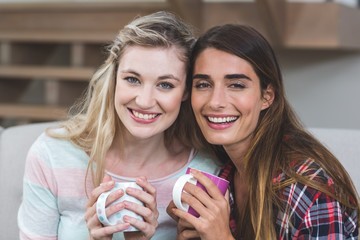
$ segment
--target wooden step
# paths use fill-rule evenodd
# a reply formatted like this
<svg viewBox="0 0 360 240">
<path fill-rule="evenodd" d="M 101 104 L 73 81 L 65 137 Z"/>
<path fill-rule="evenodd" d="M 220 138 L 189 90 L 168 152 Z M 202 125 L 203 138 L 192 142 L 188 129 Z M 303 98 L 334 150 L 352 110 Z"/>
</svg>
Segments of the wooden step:
<svg viewBox="0 0 360 240">
<path fill-rule="evenodd" d="M 13 3 L 2 3 L 0 9 L 0 32 L 5 32 L 3 37 L 15 39 L 16 37 L 20 40 L 28 36 L 34 40 L 41 41 L 41 36 L 48 40 L 55 41 L 57 37 L 66 41 L 72 38 L 83 41 L 100 41 L 112 39 L 118 32 L 125 25 L 134 19 L 137 15 L 145 15 L 157 11 L 169 9 L 169 4 L 165 1 L 158 1 L 146 0 L 140 1 L 93 1 L 87 2 L 67 1 L 62 3 L 61 1 L 49 2 Z M 30 37 L 32 31 L 35 36 Z M 59 35 L 64 34 L 64 37 Z M 18 32 L 18 34 L 11 33 Z"/>
<path fill-rule="evenodd" d="M 43 66 L 0 66 L 0 77 L 5 78 L 10 78 L 33 79 L 33 78 L 40 79 L 56 79 L 70 81 L 89 81 L 95 71 L 95 68 L 85 67 L 65 67 Z"/>
<path fill-rule="evenodd" d="M 219 24 L 230 23 L 238 23 L 253 26 L 264 35 L 271 42 L 277 44 L 282 48 L 289 49 L 311 49 L 334 50 L 360 50 L 360 33 L 359 29 L 360 17 L 360 9 L 349 7 L 342 4 L 331 2 L 314 3 L 296 2 L 290 2 L 283 0 L 258 0 L 253 2 L 233 1 L 208 1 L 203 3 L 201 8 L 202 18 L 202 23 L 201 30 L 204 31 L 209 28 Z"/>
<path fill-rule="evenodd" d="M 320 3 L 316 4 L 300 3 L 287 3 L 286 14 L 286 30 L 284 38 L 284 45 L 286 48 L 331 49 L 356 50 L 360 49 L 360 30 L 359 26 L 360 20 L 360 10 L 357 8 L 350 7 L 337 3 Z"/>
<path fill-rule="evenodd" d="M 64 107 L 54 106 L 32 105 L 9 104 L 0 104 L 0 118 L 16 118 L 20 119 L 43 120 L 59 120 L 67 118 L 68 109 Z"/>
<path fill-rule="evenodd" d="M 117 32 L 113 31 L 99 31 L 101 30 L 93 31 L 63 31 L 41 30 L 23 30 L 19 31 L 7 30 L 0 30 L 0 41 L 4 42 L 33 42 L 56 43 L 73 43 L 77 42 L 84 43 L 110 43 L 116 36 Z"/>
</svg>

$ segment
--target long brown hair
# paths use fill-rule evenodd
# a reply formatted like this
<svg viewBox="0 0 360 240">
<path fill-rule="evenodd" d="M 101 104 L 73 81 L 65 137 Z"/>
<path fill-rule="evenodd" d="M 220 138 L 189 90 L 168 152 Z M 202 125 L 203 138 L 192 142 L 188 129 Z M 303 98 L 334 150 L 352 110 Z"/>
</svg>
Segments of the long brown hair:
<svg viewBox="0 0 360 240">
<path fill-rule="evenodd" d="M 329 152 L 325 147 L 308 132 L 304 128 L 295 113 L 286 99 L 281 71 L 273 49 L 264 37 L 252 27 L 234 24 L 225 24 L 225 25 L 213 27 L 200 37 L 195 45 L 191 59 L 191 66 L 193 67 L 197 57 L 204 49 L 211 47 L 235 55 L 249 62 L 260 80 L 260 85 L 262 93 L 270 85 L 274 91 L 274 101 L 270 107 L 262 111 L 249 148 L 244 160 L 246 179 L 249 191 L 246 210 L 242 215 L 238 213 L 237 226 L 238 231 L 237 235 L 249 239 L 276 239 L 275 220 L 274 207 L 279 209 L 283 207 L 277 193 L 292 183 L 299 182 L 314 188 L 327 194 L 339 201 L 345 206 L 357 210 L 359 215 L 359 199 L 354 186 L 346 171 L 334 155 Z M 313 159 L 334 181 L 335 191 L 330 190 L 327 185 L 316 179 L 310 179 L 309 177 L 296 174 L 291 166 L 292 162 L 303 161 L 309 158 Z M 289 178 L 286 182 L 277 185 L 273 183 L 274 174 L 280 171 L 284 172 Z M 187 84 L 191 92 L 191 78 Z M 193 73 L 193 69 L 189 70 Z"/>
</svg>

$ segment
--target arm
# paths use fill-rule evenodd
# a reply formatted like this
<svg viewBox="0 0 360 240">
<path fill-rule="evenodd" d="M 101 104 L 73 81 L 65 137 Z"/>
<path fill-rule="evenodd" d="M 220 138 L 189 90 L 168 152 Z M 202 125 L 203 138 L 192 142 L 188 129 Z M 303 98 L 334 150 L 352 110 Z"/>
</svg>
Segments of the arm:
<svg viewBox="0 0 360 240">
<path fill-rule="evenodd" d="M 47 163 L 48 157 L 45 150 L 41 146 L 39 143 L 35 142 L 29 151 L 26 161 L 23 188 L 23 200 L 20 206 L 18 216 L 18 223 L 20 230 L 20 239 L 37 239 L 48 240 L 57 239 L 57 232 L 59 221 L 59 212 L 57 207 L 56 186 L 51 168 Z"/>
<path fill-rule="evenodd" d="M 288 193 L 287 198 L 287 205 L 290 210 L 289 215 L 281 212 L 278 215 L 277 223 L 280 230 L 280 239 L 286 238 L 285 236 L 288 228 L 288 234 L 291 234 L 291 239 L 317 239 L 321 238 L 332 239 L 357 239 L 358 235 L 357 216 L 356 210 L 349 212 L 336 200 L 322 192 L 299 183 L 291 185 L 286 192 Z"/>
<path fill-rule="evenodd" d="M 335 200 L 327 195 L 319 192 L 316 196 L 311 206 L 308 210 L 302 222 L 298 231 L 299 237 L 306 239 L 318 239 L 322 237 L 326 237 L 329 239 L 357 239 L 358 236 L 357 215 L 355 210 L 350 216 L 344 209 L 339 202 Z"/>
</svg>

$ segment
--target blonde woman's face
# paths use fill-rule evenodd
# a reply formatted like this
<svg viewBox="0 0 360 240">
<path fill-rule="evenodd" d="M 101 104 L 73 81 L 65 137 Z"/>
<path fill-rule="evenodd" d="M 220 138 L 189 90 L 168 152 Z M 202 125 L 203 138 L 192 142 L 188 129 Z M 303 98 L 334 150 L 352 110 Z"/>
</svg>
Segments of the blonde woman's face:
<svg viewBox="0 0 360 240">
<path fill-rule="evenodd" d="M 145 139 L 161 134 L 173 124 L 179 113 L 181 103 L 185 98 L 184 94 L 186 78 L 185 65 L 179 58 L 179 52 L 175 47 L 169 48 L 155 48 L 135 46 L 131 46 L 126 49 L 121 58 L 118 68 L 115 95 L 115 106 L 118 116 L 130 134 L 136 138 Z"/>
<path fill-rule="evenodd" d="M 260 82 L 258 77 L 249 63 L 243 59 L 231 54 L 212 48 L 208 48 L 201 53 L 196 60 L 194 69 L 192 91 L 192 106 L 198 123 L 206 139 L 211 143 L 225 146 L 234 144 L 238 147 L 246 147 L 256 127 L 259 117 L 261 111 L 269 106 L 270 101 L 265 100 L 264 98 L 269 99 L 270 93 L 266 92 L 264 96 L 261 95 Z"/>
</svg>

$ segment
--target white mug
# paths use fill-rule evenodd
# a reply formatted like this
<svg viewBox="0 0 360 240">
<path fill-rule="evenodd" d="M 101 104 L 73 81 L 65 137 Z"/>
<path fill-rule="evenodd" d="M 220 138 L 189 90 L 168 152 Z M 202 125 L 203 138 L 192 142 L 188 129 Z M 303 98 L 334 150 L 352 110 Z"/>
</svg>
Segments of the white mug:
<svg viewBox="0 0 360 240">
<path fill-rule="evenodd" d="M 134 197 L 127 194 L 125 190 L 129 187 L 138 189 L 143 190 L 140 186 L 135 183 L 137 182 L 116 182 L 114 188 L 109 191 L 102 193 L 99 197 L 96 204 L 96 209 L 98 218 L 101 223 L 105 226 L 115 225 L 119 223 L 123 223 L 123 217 L 126 215 L 137 219 L 143 221 L 143 217 L 127 209 L 123 209 L 115 213 L 110 216 L 106 216 L 106 200 L 111 193 L 120 189 L 124 192 L 123 196 L 112 203 L 109 206 L 116 204 L 120 202 L 127 201 L 136 203 L 140 205 L 144 205 L 141 201 Z M 131 225 L 128 229 L 124 230 L 124 232 L 137 231 L 139 230 Z"/>
</svg>

